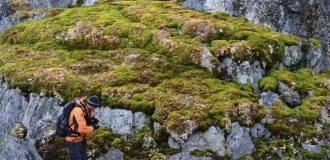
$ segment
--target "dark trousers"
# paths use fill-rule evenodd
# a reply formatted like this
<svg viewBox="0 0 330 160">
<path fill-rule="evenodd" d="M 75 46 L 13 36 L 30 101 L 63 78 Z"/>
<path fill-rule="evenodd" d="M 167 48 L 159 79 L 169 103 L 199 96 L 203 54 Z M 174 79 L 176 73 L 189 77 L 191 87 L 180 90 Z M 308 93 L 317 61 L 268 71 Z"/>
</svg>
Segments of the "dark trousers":
<svg viewBox="0 0 330 160">
<path fill-rule="evenodd" d="M 86 140 L 81 141 L 83 142 L 70 142 L 68 143 L 70 152 L 70 160 L 87 160 L 87 155 L 86 144 Z"/>
</svg>

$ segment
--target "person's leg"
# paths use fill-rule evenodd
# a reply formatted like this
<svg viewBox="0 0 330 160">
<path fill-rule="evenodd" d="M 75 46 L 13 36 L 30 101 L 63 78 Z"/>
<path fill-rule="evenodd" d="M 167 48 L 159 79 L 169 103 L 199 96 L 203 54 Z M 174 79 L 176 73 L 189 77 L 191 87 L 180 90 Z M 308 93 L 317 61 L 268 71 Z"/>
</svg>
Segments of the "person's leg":
<svg viewBox="0 0 330 160">
<path fill-rule="evenodd" d="M 87 158 L 84 158 L 83 149 L 84 147 L 82 142 L 76 142 L 72 143 L 69 143 L 70 155 L 70 160 L 84 160 Z"/>
<path fill-rule="evenodd" d="M 82 145 L 82 158 L 85 160 L 87 160 L 87 153 L 86 140 L 84 140 L 80 143 L 82 143 L 81 147 Z"/>
</svg>

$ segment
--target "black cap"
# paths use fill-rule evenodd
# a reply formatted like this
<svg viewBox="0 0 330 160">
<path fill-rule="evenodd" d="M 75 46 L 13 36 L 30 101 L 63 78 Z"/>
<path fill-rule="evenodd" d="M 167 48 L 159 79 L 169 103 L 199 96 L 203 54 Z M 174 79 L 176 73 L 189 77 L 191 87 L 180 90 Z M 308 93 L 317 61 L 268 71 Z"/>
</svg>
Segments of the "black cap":
<svg viewBox="0 0 330 160">
<path fill-rule="evenodd" d="M 88 98 L 86 102 L 87 104 L 93 107 L 99 107 L 100 105 L 100 100 L 98 96 L 92 96 Z"/>
</svg>

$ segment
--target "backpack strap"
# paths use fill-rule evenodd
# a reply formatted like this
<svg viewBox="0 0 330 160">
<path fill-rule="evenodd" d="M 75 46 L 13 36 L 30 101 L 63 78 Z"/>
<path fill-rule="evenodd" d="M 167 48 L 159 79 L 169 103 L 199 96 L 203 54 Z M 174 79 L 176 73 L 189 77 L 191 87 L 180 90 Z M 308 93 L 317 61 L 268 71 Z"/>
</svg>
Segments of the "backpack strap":
<svg viewBox="0 0 330 160">
<path fill-rule="evenodd" d="M 74 122 L 68 126 L 68 132 L 67 136 L 75 137 L 80 136 L 80 133 L 75 130 L 71 129 L 71 128 L 74 124 Z M 84 116 L 84 117 L 87 122 L 87 118 L 89 118 L 89 116 L 87 112 L 86 106 L 84 105 L 83 105 L 76 103 L 76 106 L 74 107 L 78 107 L 82 109 Z"/>
</svg>

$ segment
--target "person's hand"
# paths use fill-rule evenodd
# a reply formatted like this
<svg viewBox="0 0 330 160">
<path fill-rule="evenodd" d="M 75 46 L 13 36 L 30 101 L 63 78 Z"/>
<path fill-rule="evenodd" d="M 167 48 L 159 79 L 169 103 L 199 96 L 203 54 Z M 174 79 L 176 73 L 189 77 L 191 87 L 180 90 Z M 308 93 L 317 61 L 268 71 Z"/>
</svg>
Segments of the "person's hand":
<svg viewBox="0 0 330 160">
<path fill-rule="evenodd" d="M 93 125 L 94 131 L 96 130 L 101 126 L 98 125 Z"/>
<path fill-rule="evenodd" d="M 98 124 L 99 122 L 99 120 L 98 119 L 93 117 L 94 118 L 91 118 L 94 124 Z"/>
</svg>

